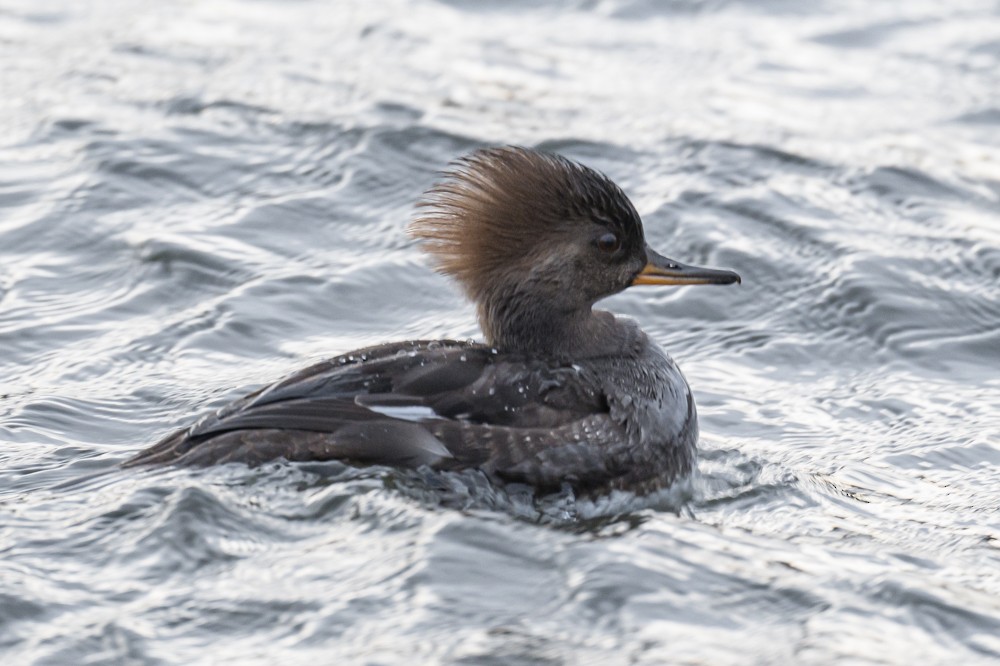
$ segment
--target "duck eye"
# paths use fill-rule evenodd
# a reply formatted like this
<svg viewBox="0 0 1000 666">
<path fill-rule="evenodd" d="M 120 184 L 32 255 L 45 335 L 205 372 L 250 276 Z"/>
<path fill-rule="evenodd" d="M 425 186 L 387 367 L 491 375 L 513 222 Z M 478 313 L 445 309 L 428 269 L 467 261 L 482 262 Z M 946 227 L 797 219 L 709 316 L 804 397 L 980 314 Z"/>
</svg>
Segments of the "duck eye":
<svg viewBox="0 0 1000 666">
<path fill-rule="evenodd" d="M 597 238 L 596 243 L 599 250 L 605 253 L 612 253 L 617 251 L 621 246 L 621 242 L 619 238 L 615 233 L 607 232 Z"/>
</svg>

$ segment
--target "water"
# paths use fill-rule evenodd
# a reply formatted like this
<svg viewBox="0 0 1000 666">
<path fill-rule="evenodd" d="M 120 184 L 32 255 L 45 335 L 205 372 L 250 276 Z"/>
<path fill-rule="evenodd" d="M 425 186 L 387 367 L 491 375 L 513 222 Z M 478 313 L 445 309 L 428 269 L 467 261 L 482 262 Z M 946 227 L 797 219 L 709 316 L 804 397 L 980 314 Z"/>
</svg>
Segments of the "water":
<svg viewBox="0 0 1000 666">
<path fill-rule="evenodd" d="M 743 664 L 993 663 L 1000 658 L 1000 9 L 995 2 L 579 2 L 546 8 L 466 2 L 3 2 L 0 7 L 0 640 L 4 664 L 156 663 Z M 695 392 L 703 418 L 698 476 L 668 497 L 585 506 L 565 496 L 535 502 L 523 489 L 492 489 L 474 474 L 453 478 L 329 464 L 122 472 L 119 463 L 169 430 L 250 389 L 319 358 L 390 339 L 478 336 L 472 310 L 445 280 L 433 274 L 403 232 L 413 201 L 449 159 L 491 142 L 552 148 L 605 171 L 631 193 L 653 246 L 685 262 L 734 268 L 745 278 L 742 287 L 630 290 L 606 306 L 634 317 L 677 358 Z"/>
</svg>

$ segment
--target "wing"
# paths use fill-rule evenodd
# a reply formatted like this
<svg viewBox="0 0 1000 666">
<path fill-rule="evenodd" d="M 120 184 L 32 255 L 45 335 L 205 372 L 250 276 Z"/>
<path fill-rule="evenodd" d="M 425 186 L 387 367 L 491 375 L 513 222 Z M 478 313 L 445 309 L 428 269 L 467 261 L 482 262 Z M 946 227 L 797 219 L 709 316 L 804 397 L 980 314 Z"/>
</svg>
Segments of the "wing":
<svg viewBox="0 0 1000 666">
<path fill-rule="evenodd" d="M 582 449 L 573 454 L 573 441 L 595 429 L 622 434 L 608 415 L 608 406 L 597 376 L 576 366 L 496 353 L 488 347 L 468 343 L 415 341 L 369 348 L 319 363 L 226 406 L 187 429 L 171 435 L 126 463 L 132 465 L 159 463 L 211 464 L 238 460 L 253 464 L 280 457 L 296 460 L 337 458 L 376 464 L 449 467 L 479 466 L 516 477 L 526 461 L 569 456 L 584 460 Z M 569 447 L 561 452 L 536 449 L 544 442 L 553 442 L 553 436 L 566 438 Z M 599 471 L 601 464 L 586 464 Z"/>
</svg>

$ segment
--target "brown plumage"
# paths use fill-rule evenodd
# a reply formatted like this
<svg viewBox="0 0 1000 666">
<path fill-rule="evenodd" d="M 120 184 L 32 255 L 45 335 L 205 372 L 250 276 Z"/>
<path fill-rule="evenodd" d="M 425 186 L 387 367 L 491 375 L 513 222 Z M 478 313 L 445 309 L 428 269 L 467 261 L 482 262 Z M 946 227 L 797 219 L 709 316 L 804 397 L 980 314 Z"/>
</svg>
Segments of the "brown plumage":
<svg viewBox="0 0 1000 666">
<path fill-rule="evenodd" d="M 434 185 L 417 205 L 418 215 L 409 227 L 410 234 L 424 243 L 423 248 L 431 254 L 439 271 L 458 280 L 466 289 L 471 300 L 476 301 L 493 276 L 513 266 L 532 262 L 535 257 L 548 255 L 551 241 L 558 241 L 561 234 L 595 217 L 605 222 L 626 219 L 631 227 L 638 216 L 620 188 L 600 173 L 559 156 L 512 147 L 483 149 L 456 161 L 441 181 Z"/>
</svg>

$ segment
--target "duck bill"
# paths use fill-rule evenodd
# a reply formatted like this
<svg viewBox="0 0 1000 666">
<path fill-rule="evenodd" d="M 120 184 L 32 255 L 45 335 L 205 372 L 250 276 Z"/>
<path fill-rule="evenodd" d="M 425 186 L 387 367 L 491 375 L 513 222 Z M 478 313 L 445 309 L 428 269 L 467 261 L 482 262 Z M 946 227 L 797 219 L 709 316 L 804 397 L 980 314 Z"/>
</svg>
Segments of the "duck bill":
<svg viewBox="0 0 1000 666">
<path fill-rule="evenodd" d="M 740 275 L 732 271 L 686 265 L 665 257 L 646 247 L 647 262 L 644 267 L 633 279 L 629 286 L 644 285 L 681 285 L 724 284 L 741 283 Z"/>
</svg>

